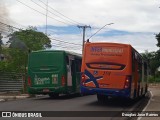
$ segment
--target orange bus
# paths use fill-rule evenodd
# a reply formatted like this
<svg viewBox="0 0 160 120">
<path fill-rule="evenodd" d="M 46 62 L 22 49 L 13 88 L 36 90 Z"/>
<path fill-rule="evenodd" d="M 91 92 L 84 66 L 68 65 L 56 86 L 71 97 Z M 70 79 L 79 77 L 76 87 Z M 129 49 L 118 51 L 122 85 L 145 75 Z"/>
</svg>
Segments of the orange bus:
<svg viewBox="0 0 160 120">
<path fill-rule="evenodd" d="M 84 94 L 90 94 L 94 93 L 97 94 L 97 99 L 100 101 L 104 100 L 110 96 L 112 97 L 116 96 L 120 96 L 133 99 L 141 96 L 145 96 L 146 93 L 148 88 L 147 82 L 148 80 L 148 66 L 147 61 L 143 59 L 141 55 L 130 45 L 129 44 L 111 43 L 93 43 L 87 42 L 85 43 L 83 56 L 82 61 L 81 73 L 82 71 L 81 80 L 81 93 Z"/>
</svg>

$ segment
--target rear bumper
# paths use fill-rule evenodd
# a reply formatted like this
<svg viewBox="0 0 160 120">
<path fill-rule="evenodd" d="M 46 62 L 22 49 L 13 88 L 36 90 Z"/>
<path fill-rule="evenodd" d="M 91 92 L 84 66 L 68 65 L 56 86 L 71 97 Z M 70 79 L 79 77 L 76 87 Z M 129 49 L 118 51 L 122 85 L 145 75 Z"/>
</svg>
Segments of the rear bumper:
<svg viewBox="0 0 160 120">
<path fill-rule="evenodd" d="M 130 89 L 108 89 L 96 88 L 92 88 L 81 86 L 81 93 L 84 94 L 100 94 L 108 96 L 110 96 L 115 97 L 113 96 L 117 97 L 115 96 L 119 97 L 117 96 L 122 97 L 130 98 Z"/>
<path fill-rule="evenodd" d="M 47 88 L 41 87 L 28 87 L 27 91 L 28 89 L 28 93 L 33 94 L 43 94 L 56 93 L 66 93 L 66 91 L 65 87 L 45 87 Z M 47 90 L 49 91 L 44 91 Z"/>
</svg>

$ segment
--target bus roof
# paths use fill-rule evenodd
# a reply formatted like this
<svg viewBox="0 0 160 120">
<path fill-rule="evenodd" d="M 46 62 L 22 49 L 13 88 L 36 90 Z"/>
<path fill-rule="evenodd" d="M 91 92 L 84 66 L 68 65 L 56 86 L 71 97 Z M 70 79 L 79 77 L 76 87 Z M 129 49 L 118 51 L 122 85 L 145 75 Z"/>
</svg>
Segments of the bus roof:
<svg viewBox="0 0 160 120">
<path fill-rule="evenodd" d="M 85 42 L 88 44 L 110 44 L 119 45 L 132 46 L 129 44 L 120 43 L 108 42 Z"/>
<path fill-rule="evenodd" d="M 34 53 L 43 52 L 41 53 L 46 52 L 65 52 L 67 54 L 79 57 L 81 58 L 83 56 L 81 54 L 73 52 L 62 50 L 39 50 L 37 51 L 33 51 L 30 53 Z"/>
</svg>

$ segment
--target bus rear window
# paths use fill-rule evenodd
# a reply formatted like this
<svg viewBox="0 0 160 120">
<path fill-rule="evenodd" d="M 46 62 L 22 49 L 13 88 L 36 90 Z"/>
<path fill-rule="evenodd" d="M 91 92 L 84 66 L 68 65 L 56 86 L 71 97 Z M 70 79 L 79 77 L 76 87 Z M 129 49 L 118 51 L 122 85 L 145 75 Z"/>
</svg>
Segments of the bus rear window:
<svg viewBox="0 0 160 120">
<path fill-rule="evenodd" d="M 96 69 L 109 70 L 123 70 L 125 67 L 126 66 L 122 64 L 112 63 L 106 62 L 104 63 L 86 63 L 87 67 L 92 69 Z"/>
</svg>

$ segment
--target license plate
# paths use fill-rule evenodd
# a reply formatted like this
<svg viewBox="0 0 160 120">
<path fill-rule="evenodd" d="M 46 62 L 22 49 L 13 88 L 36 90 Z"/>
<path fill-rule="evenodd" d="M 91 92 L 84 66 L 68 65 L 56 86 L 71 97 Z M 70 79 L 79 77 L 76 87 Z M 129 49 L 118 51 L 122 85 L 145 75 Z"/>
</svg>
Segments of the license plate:
<svg viewBox="0 0 160 120">
<path fill-rule="evenodd" d="M 49 89 L 43 89 L 43 92 L 49 92 Z"/>
</svg>

